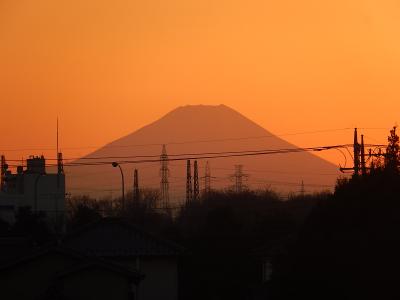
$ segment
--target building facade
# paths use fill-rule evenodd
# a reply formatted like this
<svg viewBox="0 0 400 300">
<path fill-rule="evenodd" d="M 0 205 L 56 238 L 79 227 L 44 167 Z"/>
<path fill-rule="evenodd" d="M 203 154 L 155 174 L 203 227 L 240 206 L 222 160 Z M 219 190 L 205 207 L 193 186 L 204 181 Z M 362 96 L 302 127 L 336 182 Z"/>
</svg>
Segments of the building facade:
<svg viewBox="0 0 400 300">
<path fill-rule="evenodd" d="M 49 223 L 57 227 L 62 227 L 64 223 L 65 205 L 65 177 L 62 166 L 62 160 L 58 160 L 58 170 L 55 174 L 46 172 L 46 161 L 43 156 L 37 157 L 33 156 L 26 160 L 26 166 L 17 166 L 15 174 L 11 171 L 3 156 L 1 160 L 1 174 L 0 197 L 0 218 L 10 224 L 14 224 L 16 215 L 19 209 L 23 207 L 29 207 L 34 212 L 44 212 Z"/>
</svg>

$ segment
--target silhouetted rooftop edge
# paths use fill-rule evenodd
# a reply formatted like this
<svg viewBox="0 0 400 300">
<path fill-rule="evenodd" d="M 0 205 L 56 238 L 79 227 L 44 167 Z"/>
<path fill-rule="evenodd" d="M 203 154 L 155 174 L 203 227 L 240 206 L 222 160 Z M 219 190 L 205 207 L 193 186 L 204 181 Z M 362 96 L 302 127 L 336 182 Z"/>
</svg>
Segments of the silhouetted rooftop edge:
<svg viewBox="0 0 400 300">
<path fill-rule="evenodd" d="M 61 243 L 65 247 L 74 249 L 77 251 L 82 251 L 90 255 L 105 256 L 174 256 L 184 254 L 185 249 L 181 246 L 171 241 L 161 238 L 143 230 L 130 222 L 119 218 L 109 217 L 107 218 L 103 218 L 92 223 L 88 224 L 64 237 Z M 108 226 L 113 226 L 115 225 L 120 226 L 135 234 L 139 235 L 153 243 L 158 244 L 157 250 L 153 247 L 141 248 L 134 244 L 131 245 L 130 249 L 126 249 L 126 244 L 123 249 L 117 246 L 118 241 L 115 236 L 113 243 L 109 244 L 108 241 L 103 240 L 98 242 L 108 247 L 107 249 L 100 249 L 99 247 L 90 249 L 82 249 L 85 247 L 81 244 L 77 245 L 73 244 L 75 238 L 78 238 L 86 233 L 97 229 L 102 230 L 101 227 Z M 123 243 L 129 243 L 131 240 L 127 236 Z M 115 246 L 111 253 L 110 247 Z"/>
</svg>

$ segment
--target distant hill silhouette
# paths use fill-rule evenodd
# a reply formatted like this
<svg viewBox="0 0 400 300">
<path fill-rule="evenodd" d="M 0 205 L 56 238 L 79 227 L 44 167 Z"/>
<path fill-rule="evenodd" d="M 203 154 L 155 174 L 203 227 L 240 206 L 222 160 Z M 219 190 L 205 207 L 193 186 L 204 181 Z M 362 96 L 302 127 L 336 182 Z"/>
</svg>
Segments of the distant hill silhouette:
<svg viewBox="0 0 400 300">
<path fill-rule="evenodd" d="M 178 108 L 170 112 L 160 119 L 128 135 L 110 143 L 85 157 L 97 157 L 148 155 L 161 155 L 161 144 L 167 144 L 167 154 L 214 152 L 288 148 L 297 147 L 274 135 L 236 111 L 224 105 L 215 106 L 197 105 L 191 105 Z M 258 156 L 211 159 L 210 163 L 212 179 L 212 188 L 224 188 L 234 184 L 228 177 L 234 173 L 234 164 L 243 164 L 244 172 L 249 175 L 247 183 L 252 188 L 260 188 L 269 186 L 279 191 L 299 191 L 302 179 L 308 192 L 326 189 L 326 185 L 332 186 L 339 173 L 336 166 L 310 153 L 292 153 Z M 119 196 L 121 180 L 119 170 L 109 165 L 66 168 L 68 189 L 73 194 L 106 195 Z M 148 187 L 159 188 L 159 163 L 146 163 L 144 164 L 127 164 L 122 166 L 125 176 L 126 190 L 131 189 L 134 168 L 139 169 L 139 179 L 140 187 Z M 185 189 L 186 161 L 170 162 L 170 191 L 171 199 L 182 199 Z M 204 176 L 205 161 L 199 161 L 199 177 Z M 203 179 L 200 179 L 200 188 L 203 188 Z M 109 159 L 110 163 L 115 159 Z"/>
</svg>

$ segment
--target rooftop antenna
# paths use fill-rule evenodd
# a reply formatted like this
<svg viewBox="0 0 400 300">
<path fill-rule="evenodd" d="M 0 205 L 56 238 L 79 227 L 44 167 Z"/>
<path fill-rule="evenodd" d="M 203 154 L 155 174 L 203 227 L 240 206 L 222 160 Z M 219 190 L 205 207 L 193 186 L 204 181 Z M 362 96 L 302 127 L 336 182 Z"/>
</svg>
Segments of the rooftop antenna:
<svg viewBox="0 0 400 300">
<path fill-rule="evenodd" d="M 57 116 L 57 135 L 56 144 L 57 150 L 56 148 L 57 154 L 56 152 L 57 164 L 57 169 L 58 167 L 57 174 L 59 175 L 64 173 L 63 164 L 63 159 L 62 154 L 59 150 L 59 120 Z M 58 187 L 60 184 L 60 179 L 58 175 Z"/>
<path fill-rule="evenodd" d="M 56 155 L 57 153 L 56 157 L 58 157 L 59 149 L 59 124 L 58 115 L 57 117 L 57 132 L 56 136 L 57 134 L 56 143 L 56 150 L 57 152 Z"/>
<path fill-rule="evenodd" d="M 354 141 L 353 146 L 354 150 L 354 175 L 357 176 L 359 175 L 360 163 L 360 146 L 358 142 L 358 137 L 357 128 L 355 128 L 354 131 Z"/>
<path fill-rule="evenodd" d="M 7 169 L 6 158 L 5 160 L 5 155 L 1 155 L 1 167 L 0 165 L 1 170 L 0 187 L 0 191 L 3 191 L 4 187 L 5 174 Z"/>
</svg>

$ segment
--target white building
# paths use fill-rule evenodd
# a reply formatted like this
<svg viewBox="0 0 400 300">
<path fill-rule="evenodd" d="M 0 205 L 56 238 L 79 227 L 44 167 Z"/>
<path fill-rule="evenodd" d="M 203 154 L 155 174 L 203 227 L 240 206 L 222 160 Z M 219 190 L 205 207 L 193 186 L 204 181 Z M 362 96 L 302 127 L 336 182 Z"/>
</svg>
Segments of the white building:
<svg viewBox="0 0 400 300">
<path fill-rule="evenodd" d="M 15 221 L 15 216 L 19 208 L 24 207 L 30 207 L 33 212 L 44 212 L 50 224 L 55 226 L 52 228 L 62 228 L 64 223 L 65 201 L 65 177 L 62 166 L 61 154 L 59 155 L 58 166 L 58 172 L 50 174 L 46 172 L 45 157 L 30 157 L 26 162 L 26 168 L 18 165 L 16 173 L 12 173 L 9 169 L 3 156 L 1 162 L 0 208 L 0 218 L 12 225 Z"/>
</svg>

